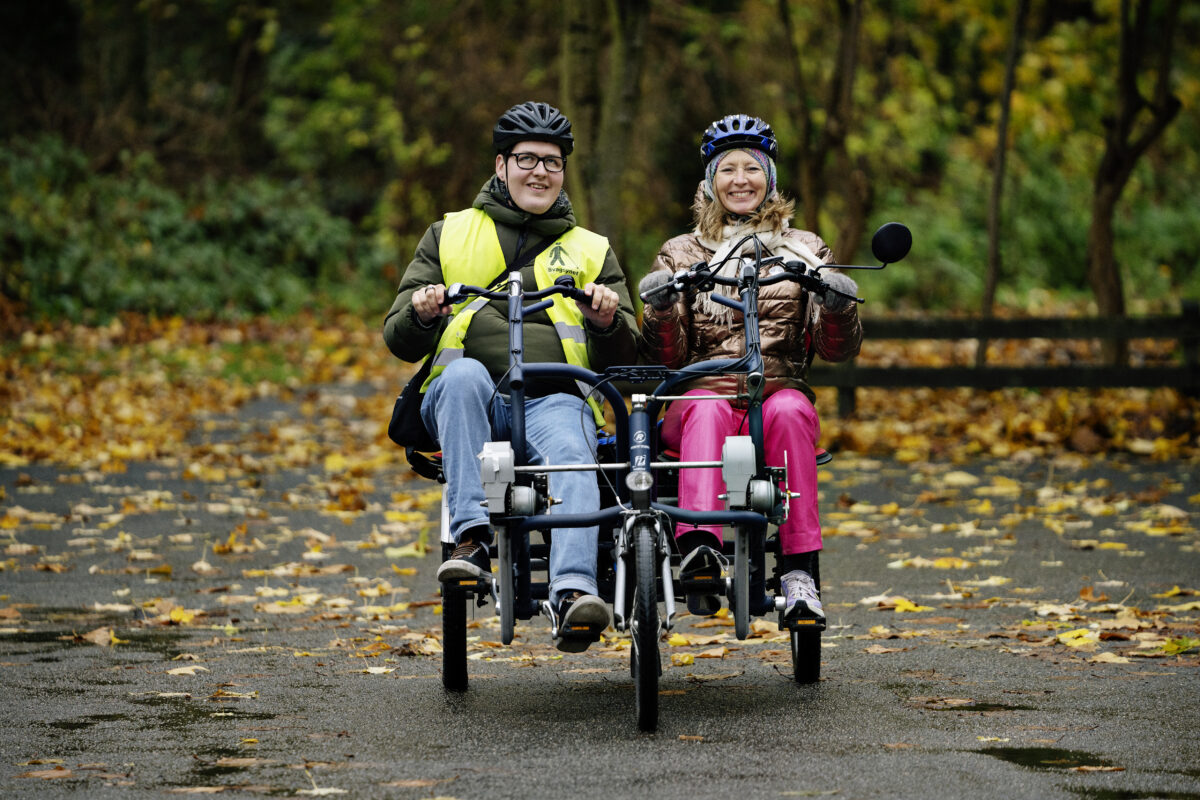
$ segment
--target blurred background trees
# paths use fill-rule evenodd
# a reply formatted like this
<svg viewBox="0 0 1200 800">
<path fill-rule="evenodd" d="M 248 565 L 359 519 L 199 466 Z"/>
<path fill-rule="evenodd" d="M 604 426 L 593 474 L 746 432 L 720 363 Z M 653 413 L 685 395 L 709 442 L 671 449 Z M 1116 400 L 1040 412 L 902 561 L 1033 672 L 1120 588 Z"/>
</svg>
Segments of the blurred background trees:
<svg viewBox="0 0 1200 800">
<path fill-rule="evenodd" d="M 1200 154 L 1200 5 L 1176 0 L 1029 0 L 1016 28 L 1015 0 L 646 0 L 460 0 L 203 0 L 12 0 L 0 11 L 0 294 L 25 313 L 90 319 L 127 309 L 196 316 L 280 312 L 331 305 L 380 316 L 424 228 L 442 213 L 467 206 L 491 171 L 490 126 L 504 107 L 529 98 L 556 103 L 574 120 L 579 141 L 566 184 L 583 222 L 609 236 L 632 278 L 641 277 L 661 241 L 687 229 L 699 175 L 698 136 L 712 119 L 737 110 L 767 118 L 780 137 L 780 185 L 798 200 L 797 222 L 821 232 L 842 260 L 865 259 L 870 230 L 893 218 L 911 225 L 916 245 L 908 262 L 861 281 L 874 306 L 974 313 L 991 300 L 985 285 L 989 260 L 1004 264 L 993 295 L 1002 308 L 1035 308 L 1049 296 L 1082 301 L 1093 313 L 1165 309 L 1200 293 L 1200 195 L 1194 188 Z M 1006 59 L 1019 32 L 1007 97 Z"/>
</svg>

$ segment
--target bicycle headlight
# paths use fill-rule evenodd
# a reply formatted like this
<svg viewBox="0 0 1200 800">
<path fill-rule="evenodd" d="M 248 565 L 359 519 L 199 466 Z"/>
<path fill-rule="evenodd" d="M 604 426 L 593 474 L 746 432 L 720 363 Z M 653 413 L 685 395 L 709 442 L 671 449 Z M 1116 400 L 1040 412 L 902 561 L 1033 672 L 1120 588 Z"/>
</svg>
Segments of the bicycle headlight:
<svg viewBox="0 0 1200 800">
<path fill-rule="evenodd" d="M 649 492 L 653 485 L 654 481 L 652 474 L 648 471 L 640 470 L 630 472 L 626 478 L 626 484 L 630 491 L 634 493 L 644 493 Z"/>
</svg>

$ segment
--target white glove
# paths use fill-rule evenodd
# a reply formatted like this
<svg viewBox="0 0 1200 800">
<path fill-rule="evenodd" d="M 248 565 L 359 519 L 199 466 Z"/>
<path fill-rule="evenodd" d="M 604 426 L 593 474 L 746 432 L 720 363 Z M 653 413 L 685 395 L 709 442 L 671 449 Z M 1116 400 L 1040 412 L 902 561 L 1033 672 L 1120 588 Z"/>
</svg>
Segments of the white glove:
<svg viewBox="0 0 1200 800">
<path fill-rule="evenodd" d="M 836 291 L 827 291 L 817 295 L 822 305 L 827 311 L 838 312 L 847 309 L 855 300 L 858 289 L 856 282 L 841 272 L 827 272 L 822 274 L 822 279 L 830 289 Z"/>
</svg>

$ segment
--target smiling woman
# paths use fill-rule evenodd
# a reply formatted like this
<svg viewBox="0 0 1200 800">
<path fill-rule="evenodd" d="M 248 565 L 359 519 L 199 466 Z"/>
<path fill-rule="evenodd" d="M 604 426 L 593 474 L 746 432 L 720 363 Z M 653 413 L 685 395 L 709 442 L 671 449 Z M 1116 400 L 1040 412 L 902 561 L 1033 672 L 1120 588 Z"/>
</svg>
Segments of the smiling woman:
<svg viewBox="0 0 1200 800">
<path fill-rule="evenodd" d="M 738 216 L 748 216 L 758 208 L 766 197 L 767 187 L 767 171 L 764 163 L 766 159 L 756 155 L 757 151 L 745 150 L 734 150 L 720 160 L 713 182 L 713 188 L 716 198 L 727 211 Z"/>
<path fill-rule="evenodd" d="M 817 554 L 823 545 L 817 505 L 816 448 L 821 429 L 806 376 L 814 356 L 838 362 L 857 355 L 862 333 L 854 297 L 857 287 L 851 279 L 825 266 L 835 260 L 828 246 L 814 233 L 789 226 L 794 204 L 776 192 L 777 143 L 771 126 L 757 117 L 735 113 L 713 122 L 701 136 L 700 153 L 704 171 L 694 206 L 695 231 L 666 241 L 640 287 L 644 298 L 649 290 L 667 286 L 676 271 L 697 263 L 706 263 L 719 275 L 732 278 L 743 265 L 742 254 L 776 256 L 820 273 L 830 289 L 816 294 L 791 281 L 762 286 L 758 310 L 762 327 L 761 349 L 766 376 L 762 409 L 766 436 L 765 463 L 787 469 L 792 512 L 779 531 L 782 550 L 782 580 L 787 600 L 783 618 L 790 623 L 825 624 L 818 588 Z M 715 291 L 663 292 L 654 295 L 643 316 L 642 347 L 649 360 L 673 368 L 712 359 L 739 358 L 747 350 L 740 319 Z M 696 382 L 687 394 L 697 397 L 673 403 L 663 420 L 662 437 L 667 446 L 678 450 L 682 461 L 717 461 L 726 437 L 742 435 L 746 429 L 745 403 L 699 395 L 744 396 L 745 385 L 723 376 Z M 680 582 L 719 580 L 723 568 L 721 528 L 678 525 L 675 533 L 682 557 Z M 710 511 L 722 508 L 723 480 L 716 469 L 681 470 L 678 505 L 686 509 Z M 721 607 L 717 595 L 689 594 L 688 609 L 695 614 L 713 614 Z"/>
</svg>

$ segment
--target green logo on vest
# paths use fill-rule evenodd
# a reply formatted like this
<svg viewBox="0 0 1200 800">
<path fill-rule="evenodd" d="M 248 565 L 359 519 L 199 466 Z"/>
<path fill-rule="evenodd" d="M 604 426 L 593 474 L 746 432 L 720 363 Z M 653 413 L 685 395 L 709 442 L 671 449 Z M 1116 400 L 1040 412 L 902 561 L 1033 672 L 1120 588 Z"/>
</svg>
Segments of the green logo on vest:
<svg viewBox="0 0 1200 800">
<path fill-rule="evenodd" d="M 561 244 L 556 242 L 551 248 L 548 253 L 549 265 L 549 270 L 559 274 L 564 274 L 579 275 L 582 271 L 572 258 L 568 251 Z"/>
</svg>

